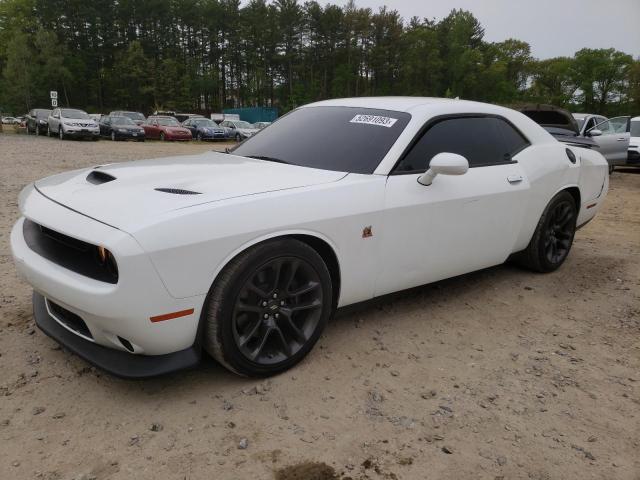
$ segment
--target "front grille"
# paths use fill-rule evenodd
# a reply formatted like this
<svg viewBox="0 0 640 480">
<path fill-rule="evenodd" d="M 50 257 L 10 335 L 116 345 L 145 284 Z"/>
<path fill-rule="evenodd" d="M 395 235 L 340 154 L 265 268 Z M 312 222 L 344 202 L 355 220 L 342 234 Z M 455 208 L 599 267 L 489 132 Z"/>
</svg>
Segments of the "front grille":
<svg viewBox="0 0 640 480">
<path fill-rule="evenodd" d="M 26 218 L 23 227 L 23 234 L 26 242 L 30 249 L 50 261 L 54 263 L 84 276 L 108 283 L 116 284 L 118 280 L 118 272 L 116 263 L 102 264 L 99 260 L 96 246 L 61 233 L 38 224 Z"/>
<path fill-rule="evenodd" d="M 47 299 L 47 303 L 51 314 L 60 322 L 75 332 L 87 338 L 93 339 L 92 335 L 86 324 L 80 316 Z"/>
</svg>

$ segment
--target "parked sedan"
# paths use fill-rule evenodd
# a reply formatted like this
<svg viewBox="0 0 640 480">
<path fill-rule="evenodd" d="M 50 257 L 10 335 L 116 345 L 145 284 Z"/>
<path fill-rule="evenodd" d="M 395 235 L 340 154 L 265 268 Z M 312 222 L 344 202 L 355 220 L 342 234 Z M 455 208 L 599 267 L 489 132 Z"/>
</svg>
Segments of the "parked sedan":
<svg viewBox="0 0 640 480">
<path fill-rule="evenodd" d="M 3 117 L 1 121 L 3 125 L 4 124 L 11 125 L 19 123 L 18 122 L 18 121 L 15 117 L 7 116 L 5 117 Z"/>
<path fill-rule="evenodd" d="M 139 112 L 129 111 L 113 111 L 108 115 L 113 116 L 124 116 L 129 118 L 137 125 L 141 125 L 145 122 L 146 118 L 143 114 Z"/>
<path fill-rule="evenodd" d="M 257 122 L 253 124 L 254 128 L 258 129 L 259 130 L 263 129 L 270 125 L 271 125 L 272 122 Z"/>
<path fill-rule="evenodd" d="M 187 120 L 182 123 L 182 126 L 190 130 L 193 137 L 198 140 L 225 140 L 225 130 L 212 120 L 201 117 L 195 117 Z"/>
<path fill-rule="evenodd" d="M 304 358 L 313 347 L 336 308 L 503 263 L 510 258 L 534 272 L 551 272 L 563 266 L 577 230 L 596 216 L 608 192 L 607 162 L 598 151 L 560 143 L 524 114 L 498 106 L 458 100 L 409 97 L 382 97 L 330 100 L 298 108 L 227 154 L 211 151 L 196 155 L 111 164 L 58 174 L 27 186 L 19 195 L 20 218 L 11 232 L 11 249 L 19 273 L 34 287 L 34 317 L 39 328 L 71 351 L 114 374 L 129 377 L 152 376 L 197 364 L 203 348 L 225 367 L 238 374 L 263 377 L 287 370 Z"/>
<path fill-rule="evenodd" d="M 28 134 L 34 134 L 37 136 L 46 134 L 48 125 L 47 120 L 52 111 L 47 109 L 32 109 L 26 117 L 26 128 Z"/>
<path fill-rule="evenodd" d="M 100 132 L 98 125 L 85 111 L 77 109 L 55 108 L 48 117 L 48 127 L 47 132 L 48 136 L 57 136 L 62 140 L 69 138 L 89 138 L 93 140 L 98 140 Z"/>
<path fill-rule="evenodd" d="M 151 139 L 158 139 L 162 141 L 187 141 L 192 139 L 192 135 L 190 130 L 181 126 L 179 122 L 174 117 L 166 116 L 149 116 L 142 126 L 144 129 L 146 138 Z"/>
<path fill-rule="evenodd" d="M 221 123 L 221 127 L 225 128 L 225 134 L 227 138 L 234 139 L 239 142 L 247 138 L 251 137 L 260 131 L 251 124 L 245 121 L 237 120 L 226 120 Z"/>
<path fill-rule="evenodd" d="M 143 127 L 136 125 L 131 118 L 124 116 L 116 116 L 110 115 L 102 118 L 100 125 L 100 132 L 101 136 L 109 137 L 113 141 L 130 139 L 142 142 L 145 140 L 145 132 Z"/>
</svg>

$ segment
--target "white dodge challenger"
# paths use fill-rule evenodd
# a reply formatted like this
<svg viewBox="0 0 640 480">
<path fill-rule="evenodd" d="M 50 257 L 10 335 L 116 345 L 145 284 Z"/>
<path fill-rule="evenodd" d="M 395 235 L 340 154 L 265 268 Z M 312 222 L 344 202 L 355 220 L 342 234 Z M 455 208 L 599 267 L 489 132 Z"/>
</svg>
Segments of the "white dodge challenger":
<svg viewBox="0 0 640 480">
<path fill-rule="evenodd" d="M 562 144 L 522 113 L 493 105 L 457 100 L 388 97 L 329 100 L 298 108 L 227 153 L 211 153 L 106 165 L 58 174 L 28 185 L 19 196 L 20 217 L 11 234 L 11 247 L 18 271 L 33 287 L 34 317 L 40 329 L 71 351 L 115 375 L 131 378 L 154 376 L 197 364 L 203 348 L 230 371 L 249 376 L 268 376 L 292 367 L 311 350 L 336 308 L 394 292 L 503 263 L 510 258 L 535 271 L 550 273 L 566 261 L 576 229 L 592 219 L 603 203 L 608 189 L 607 163 L 598 151 Z"/>
</svg>

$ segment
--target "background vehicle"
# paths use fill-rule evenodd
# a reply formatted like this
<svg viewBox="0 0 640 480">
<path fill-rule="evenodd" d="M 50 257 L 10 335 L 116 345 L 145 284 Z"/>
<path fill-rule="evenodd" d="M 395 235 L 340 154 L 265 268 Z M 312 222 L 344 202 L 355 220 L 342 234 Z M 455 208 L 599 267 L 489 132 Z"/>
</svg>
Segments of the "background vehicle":
<svg viewBox="0 0 640 480">
<path fill-rule="evenodd" d="M 32 109 L 26 117 L 26 126 L 28 134 L 43 135 L 47 133 L 48 123 L 47 124 L 48 117 L 52 111 L 47 109 Z"/>
<path fill-rule="evenodd" d="M 585 136 L 591 136 L 598 145 L 600 149 L 600 153 L 606 158 L 610 166 L 610 172 L 615 166 L 624 165 L 627 161 L 628 151 L 630 143 L 629 120 L 629 116 L 624 116 L 605 120 L 599 123 L 585 131 Z"/>
<path fill-rule="evenodd" d="M 140 126 L 136 125 L 132 119 L 126 116 L 120 116 L 110 115 L 103 117 L 99 125 L 101 136 L 108 137 L 113 141 L 131 139 L 143 142 L 145 139 L 145 130 Z"/>
<path fill-rule="evenodd" d="M 191 118 L 205 118 L 204 116 L 199 114 L 181 113 L 175 113 L 173 116 L 181 123 Z"/>
<path fill-rule="evenodd" d="M 630 119 L 630 143 L 628 151 L 628 156 L 626 164 L 628 166 L 636 166 L 640 167 L 640 116 Z"/>
<path fill-rule="evenodd" d="M 521 106 L 516 108 L 543 127 L 559 140 L 568 143 L 589 148 L 596 148 L 607 160 L 610 166 L 610 171 L 613 171 L 613 167 L 625 159 L 628 146 L 628 134 L 615 135 L 615 127 L 620 121 L 625 122 L 628 117 L 619 117 L 612 120 L 613 124 L 608 123 L 606 118 L 598 115 L 572 114 L 564 109 L 550 105 L 530 104 Z M 598 130 L 598 126 L 602 127 L 606 131 Z"/>
<path fill-rule="evenodd" d="M 139 112 L 129 111 L 113 111 L 108 115 L 113 116 L 125 116 L 129 118 L 137 125 L 141 125 L 145 122 L 146 118 L 143 114 Z"/>
<path fill-rule="evenodd" d="M 15 117 L 7 116 L 2 118 L 2 123 L 5 124 L 11 125 L 19 123 Z"/>
<path fill-rule="evenodd" d="M 253 124 L 254 127 L 260 130 L 270 125 L 271 125 L 272 122 L 257 122 Z"/>
<path fill-rule="evenodd" d="M 149 116 L 142 126 L 145 132 L 145 137 L 148 139 L 158 139 L 162 141 L 184 141 L 191 140 L 192 136 L 190 130 L 181 126 L 176 118 L 168 116 Z"/>
<path fill-rule="evenodd" d="M 49 136 L 57 136 L 62 140 L 66 138 L 90 138 L 98 141 L 100 132 L 98 125 L 84 110 L 64 108 L 55 108 L 48 117 L 48 128 L 47 132 Z"/>
<path fill-rule="evenodd" d="M 260 130 L 256 128 L 251 124 L 247 122 L 239 120 L 225 120 L 219 125 L 225 128 L 227 138 L 232 138 L 239 142 L 244 139 L 251 137 Z"/>
<path fill-rule="evenodd" d="M 225 130 L 212 120 L 202 117 L 193 117 L 183 122 L 182 126 L 190 130 L 193 138 L 199 140 L 223 140 L 226 138 L 225 134 Z"/>
<path fill-rule="evenodd" d="M 497 265 L 511 258 L 533 271 L 549 272 L 560 268 L 569 254 L 576 229 L 592 219 L 601 207 L 608 191 L 607 161 L 596 151 L 559 143 L 541 127 L 515 110 L 475 102 L 409 97 L 381 97 L 325 101 L 298 108 L 227 154 L 218 152 L 107 165 L 64 173 L 35 182 L 20 194 L 21 217 L 11 233 L 11 246 L 17 268 L 34 287 L 35 322 L 49 335 L 96 364 L 124 376 L 156 375 L 197 363 L 201 345 L 229 370 L 246 375 L 269 376 L 292 367 L 310 351 L 335 309 L 386 294 Z"/>
</svg>

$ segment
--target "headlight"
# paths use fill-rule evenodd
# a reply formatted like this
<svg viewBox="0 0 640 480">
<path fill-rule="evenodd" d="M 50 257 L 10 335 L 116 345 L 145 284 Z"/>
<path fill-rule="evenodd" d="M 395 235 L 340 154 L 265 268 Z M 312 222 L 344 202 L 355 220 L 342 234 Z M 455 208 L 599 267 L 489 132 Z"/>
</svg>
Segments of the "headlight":
<svg viewBox="0 0 640 480">
<path fill-rule="evenodd" d="M 97 246 L 96 249 L 99 264 L 109 272 L 109 273 L 117 278 L 118 272 L 117 264 L 113 255 L 109 250 L 101 246 Z"/>
<path fill-rule="evenodd" d="M 47 124 L 47 122 L 43 120 L 39 120 L 39 122 L 42 126 L 43 125 Z"/>
<path fill-rule="evenodd" d="M 122 128 L 118 128 L 117 130 L 122 133 L 126 133 L 126 129 Z"/>
</svg>

